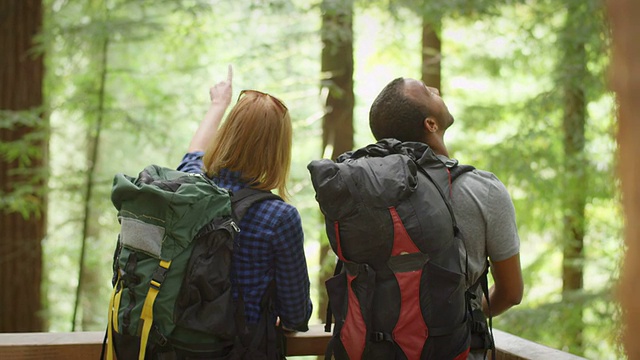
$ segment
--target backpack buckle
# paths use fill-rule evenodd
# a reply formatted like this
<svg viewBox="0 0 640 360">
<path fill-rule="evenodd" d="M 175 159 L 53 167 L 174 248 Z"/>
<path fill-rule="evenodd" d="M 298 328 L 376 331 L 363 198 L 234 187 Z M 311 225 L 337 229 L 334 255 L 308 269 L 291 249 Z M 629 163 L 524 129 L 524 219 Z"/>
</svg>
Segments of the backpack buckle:
<svg viewBox="0 0 640 360">
<path fill-rule="evenodd" d="M 390 335 L 383 332 L 373 332 L 371 335 L 371 341 L 377 343 L 385 341 L 391 341 L 391 337 Z"/>
<path fill-rule="evenodd" d="M 458 165 L 458 161 L 459 160 L 450 158 L 446 160 L 445 165 L 449 169 L 454 167 Z"/>
<path fill-rule="evenodd" d="M 155 287 L 159 288 L 165 279 L 166 278 L 166 274 L 168 271 L 168 267 L 169 265 L 165 262 L 161 261 L 161 263 L 154 271 L 151 278 L 151 285 Z"/>
<path fill-rule="evenodd" d="M 154 330 L 152 335 L 154 339 L 154 340 L 160 347 L 164 347 L 168 343 L 168 339 L 161 333 L 157 326 L 154 325 L 152 329 Z"/>
</svg>

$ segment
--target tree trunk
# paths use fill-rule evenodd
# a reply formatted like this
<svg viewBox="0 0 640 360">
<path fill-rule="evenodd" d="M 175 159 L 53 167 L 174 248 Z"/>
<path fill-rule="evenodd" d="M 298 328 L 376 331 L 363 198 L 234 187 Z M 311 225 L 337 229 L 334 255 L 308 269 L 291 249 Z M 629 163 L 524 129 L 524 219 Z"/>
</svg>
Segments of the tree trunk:
<svg viewBox="0 0 640 360">
<path fill-rule="evenodd" d="M 75 331 L 80 316 L 83 331 L 95 324 L 96 315 L 95 302 L 91 301 L 91 294 L 100 287 L 98 274 L 95 269 L 89 266 L 87 259 L 92 257 L 87 252 L 88 243 L 93 239 L 99 238 L 99 227 L 93 220 L 95 216 L 94 205 L 95 180 L 98 170 L 101 137 L 105 115 L 106 89 L 109 71 L 108 60 L 110 40 L 109 32 L 105 29 L 101 43 L 100 51 L 96 54 L 99 67 L 98 78 L 98 90 L 96 96 L 97 108 L 95 112 L 96 118 L 94 127 L 88 129 L 87 137 L 88 141 L 87 166 L 85 189 L 81 249 L 78 278 L 72 323 L 72 331 Z M 104 24 L 109 23 L 110 13 L 105 3 L 103 3 Z M 82 316 L 77 314 L 82 309 Z"/>
<path fill-rule="evenodd" d="M 608 0 L 608 7 L 613 36 L 613 60 L 612 87 L 617 92 L 619 108 L 618 121 L 619 121 L 618 138 L 620 152 L 619 165 L 619 173 L 621 177 L 624 209 L 626 218 L 625 237 L 627 248 L 619 290 L 620 297 L 624 312 L 623 318 L 625 331 L 623 337 L 628 360 L 640 360 L 640 343 L 637 339 L 640 329 L 640 288 L 637 284 L 640 273 L 640 207 L 640 157 L 640 143 L 638 139 L 640 135 L 640 104 L 637 100 L 637 96 L 640 92 L 640 30 L 640 3 L 636 0 Z"/>
<path fill-rule="evenodd" d="M 441 26 L 439 22 L 431 21 L 428 17 L 423 15 L 422 36 L 422 81 L 428 86 L 436 88 L 441 92 L 441 42 L 439 36 L 440 28 Z"/>
<path fill-rule="evenodd" d="M 341 154 L 353 149 L 353 114 L 354 108 L 353 75 L 354 64 L 353 57 L 353 0 L 322 0 L 322 28 L 321 32 L 323 45 L 321 62 L 322 78 L 322 90 L 326 95 L 325 114 L 323 118 L 323 137 L 322 141 L 323 157 L 328 157 L 334 160 Z M 329 244 L 325 241 L 322 245 L 320 251 L 320 258 L 321 270 L 319 276 L 319 283 L 323 285 L 325 280 L 332 275 L 331 265 L 336 257 L 331 252 Z M 324 318 L 327 302 L 326 296 L 322 295 L 318 305 L 320 317 Z M 324 290 L 319 293 L 324 294 Z"/>
<path fill-rule="evenodd" d="M 44 69 L 42 56 L 35 56 L 30 51 L 34 45 L 33 38 L 40 30 L 42 22 L 42 0 L 3 0 L 0 4 L 0 120 L 17 119 L 8 127 L 0 126 L 0 142 L 7 147 L 12 142 L 29 142 L 30 153 L 26 159 L 23 154 L 18 158 L 3 152 L 0 158 L 0 311 L 0 332 L 44 331 L 41 300 L 42 256 L 41 243 L 46 233 L 46 177 L 45 172 L 47 147 L 46 120 L 41 119 L 43 102 L 42 87 Z M 33 190 L 23 195 L 16 191 L 26 186 L 31 186 Z M 7 203 L 15 200 L 20 204 L 17 209 Z M 24 121 L 31 116 L 35 114 L 36 121 Z"/>
<path fill-rule="evenodd" d="M 353 148 L 353 114 L 354 104 L 353 81 L 353 34 L 352 30 L 353 14 L 353 0 L 342 1 L 338 0 L 324 0 L 322 4 L 322 38 L 323 46 L 321 63 L 322 79 L 322 87 L 327 93 L 325 108 L 325 115 L 323 119 L 323 150 L 325 154 L 330 150 L 330 158 L 335 160 L 337 156 Z"/>
<path fill-rule="evenodd" d="M 564 195 L 562 202 L 564 230 L 562 234 L 563 252 L 562 273 L 563 285 L 562 289 L 563 301 L 571 303 L 566 338 L 574 340 L 573 348 L 569 347 L 571 352 L 582 353 L 583 305 L 576 297 L 583 289 L 585 219 L 587 172 L 587 160 L 585 154 L 585 136 L 586 108 L 585 87 L 588 80 L 588 74 L 586 54 L 586 45 L 583 39 L 575 36 L 579 31 L 581 21 L 586 15 L 576 0 L 569 4 L 565 26 L 560 37 L 564 56 L 561 61 L 560 69 L 564 100 L 563 130 L 564 160 Z"/>
</svg>

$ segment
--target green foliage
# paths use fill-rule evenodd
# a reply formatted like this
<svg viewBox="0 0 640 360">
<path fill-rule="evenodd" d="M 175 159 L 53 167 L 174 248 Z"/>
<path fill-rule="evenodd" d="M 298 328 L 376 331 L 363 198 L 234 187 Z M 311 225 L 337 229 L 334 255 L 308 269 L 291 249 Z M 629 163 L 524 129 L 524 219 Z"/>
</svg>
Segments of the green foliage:
<svg viewBox="0 0 640 360">
<path fill-rule="evenodd" d="M 17 162 L 19 167 L 26 167 L 31 165 L 34 159 L 42 160 L 42 142 L 48 137 L 48 129 L 46 123 L 41 119 L 42 109 L 36 108 L 31 110 L 21 111 L 0 110 L 0 129 L 12 129 L 19 130 L 24 128 L 33 129 L 17 140 L 12 142 L 4 141 L 0 143 L 0 152 L 5 162 Z"/>
<path fill-rule="evenodd" d="M 42 202 L 46 197 L 46 189 L 41 186 L 46 181 L 48 173 L 45 167 L 32 165 L 36 163 L 42 163 L 43 157 L 46 152 L 44 145 L 49 134 L 48 123 L 42 120 L 42 108 L 34 108 L 29 110 L 17 111 L 0 110 L 0 129 L 10 129 L 24 133 L 19 140 L 0 142 L 0 153 L 4 162 L 16 164 L 7 175 L 12 179 L 11 188 L 6 193 L 0 190 L 0 210 L 8 212 L 18 212 L 25 218 L 32 216 L 38 217 L 42 216 L 42 211 L 46 204 Z M 24 132 L 23 129 L 30 129 Z"/>
<path fill-rule="evenodd" d="M 615 345 L 619 335 L 619 327 L 620 311 L 613 298 L 612 289 L 610 285 L 596 292 L 583 292 L 575 295 L 575 299 L 570 302 L 564 301 L 548 301 L 534 308 L 527 308 L 508 312 L 495 319 L 495 326 L 502 329 L 508 327 L 509 331 L 525 338 L 532 339 L 551 347 L 570 352 L 574 350 L 567 346 L 575 340 L 567 335 L 572 333 L 571 328 L 577 324 L 584 326 L 583 336 L 585 343 L 590 344 L 583 355 L 590 359 L 618 359 L 624 356 L 620 348 Z M 577 318 L 572 304 L 576 302 L 584 304 L 586 310 L 582 318 Z"/>
</svg>

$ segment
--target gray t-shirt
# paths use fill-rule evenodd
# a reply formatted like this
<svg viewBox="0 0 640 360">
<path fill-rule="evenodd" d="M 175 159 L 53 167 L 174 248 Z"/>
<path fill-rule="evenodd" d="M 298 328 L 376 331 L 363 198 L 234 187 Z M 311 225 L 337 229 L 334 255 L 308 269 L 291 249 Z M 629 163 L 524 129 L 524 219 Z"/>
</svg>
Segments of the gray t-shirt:
<svg viewBox="0 0 640 360">
<path fill-rule="evenodd" d="M 475 283 L 485 269 L 487 256 L 492 262 L 505 260 L 519 253 L 520 243 L 515 220 L 515 210 L 510 196 L 505 187 L 494 174 L 480 170 L 475 170 L 461 175 L 452 185 L 452 205 L 458 226 L 463 237 L 468 256 L 468 271 L 470 279 L 469 286 Z M 479 286 L 474 303 L 474 308 L 481 307 L 482 291 Z M 470 354 L 469 359 L 482 359 L 482 354 Z"/>
<path fill-rule="evenodd" d="M 500 261 L 505 260 L 519 253 L 519 247 L 520 243 L 515 220 L 515 210 L 510 196 L 502 182 L 492 173 L 480 170 L 475 170 L 461 175 L 452 185 L 452 205 L 458 226 L 463 236 L 468 255 L 470 280 L 472 285 L 484 271 L 487 257 L 492 261 Z"/>
</svg>

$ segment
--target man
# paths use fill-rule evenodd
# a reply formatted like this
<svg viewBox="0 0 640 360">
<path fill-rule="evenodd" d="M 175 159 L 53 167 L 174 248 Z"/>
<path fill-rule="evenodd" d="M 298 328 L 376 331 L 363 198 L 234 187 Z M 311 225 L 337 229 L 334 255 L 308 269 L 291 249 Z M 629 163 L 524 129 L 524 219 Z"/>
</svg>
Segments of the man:
<svg viewBox="0 0 640 360">
<path fill-rule="evenodd" d="M 468 254 L 469 287 L 475 283 L 486 270 L 487 257 L 490 261 L 494 284 L 489 291 L 489 308 L 479 286 L 476 291 L 475 308 L 482 308 L 486 316 L 497 316 L 520 302 L 523 295 L 523 282 L 519 254 L 519 239 L 515 222 L 515 211 L 510 197 L 504 185 L 490 172 L 475 170 L 460 176 L 452 187 L 452 205 Z M 444 140 L 445 131 L 453 124 L 454 120 L 437 89 L 428 87 L 420 81 L 413 79 L 398 78 L 389 83 L 376 98 L 370 110 L 370 127 L 376 139 L 395 138 L 404 142 L 424 142 L 438 155 L 449 156 Z M 482 358 L 482 351 L 474 351 L 471 358 Z"/>
</svg>

